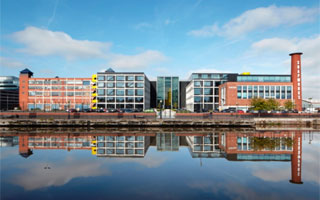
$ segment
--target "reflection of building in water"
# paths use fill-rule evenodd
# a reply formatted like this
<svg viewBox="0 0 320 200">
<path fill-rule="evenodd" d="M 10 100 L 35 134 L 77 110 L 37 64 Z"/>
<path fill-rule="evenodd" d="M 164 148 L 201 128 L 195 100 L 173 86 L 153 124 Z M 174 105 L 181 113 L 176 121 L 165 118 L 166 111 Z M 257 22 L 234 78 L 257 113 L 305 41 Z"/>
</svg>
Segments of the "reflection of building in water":
<svg viewBox="0 0 320 200">
<path fill-rule="evenodd" d="M 1 136 L 0 139 L 0 147 L 6 147 L 18 145 L 19 143 L 18 137 L 12 136 Z"/>
<path fill-rule="evenodd" d="M 192 158 L 207 158 L 222 157 L 223 153 L 220 148 L 220 143 L 225 141 L 224 140 L 224 134 L 219 135 L 218 133 L 214 133 L 203 136 L 186 136 L 186 140 L 190 148 L 189 149 L 192 156 Z"/>
<path fill-rule="evenodd" d="M 156 138 L 156 143 L 158 152 L 159 151 L 179 151 L 180 139 L 180 137 L 173 133 L 157 133 Z"/>
<path fill-rule="evenodd" d="M 250 134 L 240 133 L 228 133 L 227 135 L 226 144 L 222 147 L 226 153 L 226 159 L 233 161 L 291 161 L 292 179 L 290 182 L 298 184 L 302 184 L 301 180 L 302 148 L 302 138 L 301 140 L 302 133 L 299 131 L 295 131 L 291 132 L 284 132 L 278 133 L 270 132 Z"/>
<path fill-rule="evenodd" d="M 129 136 L 121 136 L 107 135 L 105 136 L 96 136 L 96 140 L 92 141 L 93 146 L 92 149 L 92 153 L 98 155 L 96 156 L 118 157 L 144 157 L 150 145 L 150 136 Z"/>
<path fill-rule="evenodd" d="M 19 136 L 19 152 L 21 156 L 26 157 L 30 156 L 32 153 L 34 149 L 64 149 L 69 151 L 75 149 L 79 150 L 83 149 L 90 150 L 91 148 L 90 144 L 92 139 L 91 138 L 93 137 L 89 136 L 79 136 L 73 135 L 66 134 L 62 135 L 36 135 L 32 136 L 28 135 L 23 135 Z"/>
</svg>

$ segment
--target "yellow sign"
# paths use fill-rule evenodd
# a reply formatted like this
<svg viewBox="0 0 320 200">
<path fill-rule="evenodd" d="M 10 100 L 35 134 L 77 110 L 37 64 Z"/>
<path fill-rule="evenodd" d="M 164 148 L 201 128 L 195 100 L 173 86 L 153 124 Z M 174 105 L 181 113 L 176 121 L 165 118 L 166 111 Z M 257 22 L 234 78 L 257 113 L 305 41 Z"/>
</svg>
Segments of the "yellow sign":
<svg viewBox="0 0 320 200">
<path fill-rule="evenodd" d="M 241 75 L 250 75 L 252 73 L 248 72 L 245 72 L 241 73 Z"/>
<path fill-rule="evenodd" d="M 97 74 L 93 74 L 92 77 L 92 82 L 96 82 L 97 80 Z"/>
</svg>

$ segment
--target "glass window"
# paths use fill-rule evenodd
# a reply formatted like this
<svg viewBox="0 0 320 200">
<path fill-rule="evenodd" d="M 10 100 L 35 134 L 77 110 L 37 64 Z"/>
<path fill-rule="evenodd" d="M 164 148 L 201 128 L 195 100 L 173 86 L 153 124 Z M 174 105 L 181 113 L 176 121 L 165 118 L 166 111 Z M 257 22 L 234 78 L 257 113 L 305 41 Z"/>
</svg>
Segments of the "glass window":
<svg viewBox="0 0 320 200">
<path fill-rule="evenodd" d="M 196 79 L 200 77 L 199 76 L 198 74 L 192 74 L 192 79 Z"/>
<path fill-rule="evenodd" d="M 134 98 L 132 97 L 127 97 L 126 100 L 126 102 L 134 102 Z"/>
<path fill-rule="evenodd" d="M 251 99 L 252 97 L 252 86 L 248 86 L 248 98 Z"/>
<path fill-rule="evenodd" d="M 114 81 L 115 80 L 114 76 L 107 76 L 107 81 Z"/>
<path fill-rule="evenodd" d="M 124 81 L 125 79 L 125 77 L 123 76 L 116 76 L 116 80 L 119 81 Z"/>
<path fill-rule="evenodd" d="M 143 96 L 144 95 L 143 90 L 144 89 L 136 89 L 135 91 L 135 95 L 138 96 Z"/>
<path fill-rule="evenodd" d="M 209 78 L 208 77 L 208 74 L 202 74 L 202 78 L 205 79 Z"/>
<path fill-rule="evenodd" d="M 140 83 L 142 82 L 138 83 L 135 84 L 137 88 L 143 88 L 144 87 L 144 83 Z"/>
<path fill-rule="evenodd" d="M 264 98 L 264 86 L 259 86 L 259 96 L 260 98 Z"/>
<path fill-rule="evenodd" d="M 211 88 L 205 88 L 204 90 L 204 94 L 207 95 L 213 95 L 213 89 Z"/>
<path fill-rule="evenodd" d="M 135 77 L 136 81 L 143 81 L 144 79 L 144 77 L 142 76 L 137 76 Z"/>
<path fill-rule="evenodd" d="M 200 88 L 195 88 L 194 91 L 194 95 L 202 95 L 202 89 Z"/>
<path fill-rule="evenodd" d="M 83 81 L 83 85 L 90 85 L 90 81 Z"/>
<path fill-rule="evenodd" d="M 117 97 L 116 100 L 116 102 L 124 102 L 124 97 Z"/>
<path fill-rule="evenodd" d="M 270 86 L 270 96 L 271 98 L 275 98 L 275 86 Z"/>
<path fill-rule="evenodd" d="M 134 82 L 128 82 L 127 84 L 126 82 L 126 87 L 131 88 L 135 87 L 134 86 Z"/>
<path fill-rule="evenodd" d="M 105 102 L 105 98 L 103 97 L 97 97 L 97 101 L 100 102 Z"/>
<path fill-rule="evenodd" d="M 143 97 L 136 97 L 135 100 L 136 103 L 143 103 Z"/>
<path fill-rule="evenodd" d="M 204 98 L 204 102 L 208 102 L 212 103 L 213 101 L 213 97 L 211 97 L 205 96 Z"/>
<path fill-rule="evenodd" d="M 281 99 L 285 99 L 285 86 L 281 86 Z"/>
<path fill-rule="evenodd" d="M 269 86 L 265 86 L 265 98 L 270 98 L 270 87 Z"/>
<path fill-rule="evenodd" d="M 107 97 L 107 102 L 115 102 L 115 98 L 113 97 Z"/>
<path fill-rule="evenodd" d="M 201 81 L 194 81 L 194 87 L 201 87 L 202 83 L 201 85 Z"/>
<path fill-rule="evenodd" d="M 213 86 L 213 82 L 211 81 L 204 81 L 204 86 L 208 87 Z"/>
<path fill-rule="evenodd" d="M 129 96 L 133 96 L 134 94 L 134 90 L 132 89 L 127 89 L 126 91 L 126 95 Z"/>
<path fill-rule="evenodd" d="M 116 91 L 116 95 L 119 96 L 124 96 L 124 90 L 122 89 L 117 89 Z"/>
<path fill-rule="evenodd" d="M 98 82 L 98 88 L 103 88 L 105 84 L 103 83 L 105 82 Z"/>
<path fill-rule="evenodd" d="M 115 90 L 113 89 L 107 89 L 107 95 L 110 96 L 114 96 L 115 94 Z"/>
<path fill-rule="evenodd" d="M 116 85 L 117 88 L 124 88 L 124 82 L 117 82 Z"/>
<path fill-rule="evenodd" d="M 129 81 L 134 81 L 134 76 L 126 76 L 126 80 Z"/>
<path fill-rule="evenodd" d="M 107 85 L 108 88 L 114 88 L 115 87 L 115 83 L 111 82 L 108 82 Z"/>
<path fill-rule="evenodd" d="M 240 99 L 242 98 L 242 86 L 237 86 L 237 98 Z"/>
<path fill-rule="evenodd" d="M 98 89 L 97 91 L 98 95 L 104 95 L 105 94 L 105 90 L 103 89 Z"/>
<path fill-rule="evenodd" d="M 247 99 L 247 86 L 243 86 L 243 99 Z"/>
<path fill-rule="evenodd" d="M 280 99 L 280 86 L 276 86 L 276 99 Z"/>
<path fill-rule="evenodd" d="M 202 101 L 201 97 L 197 96 L 194 97 L 194 102 L 197 103 L 201 103 Z"/>
<path fill-rule="evenodd" d="M 98 81 L 104 81 L 105 79 L 105 77 L 101 75 L 102 76 L 98 76 Z"/>
</svg>

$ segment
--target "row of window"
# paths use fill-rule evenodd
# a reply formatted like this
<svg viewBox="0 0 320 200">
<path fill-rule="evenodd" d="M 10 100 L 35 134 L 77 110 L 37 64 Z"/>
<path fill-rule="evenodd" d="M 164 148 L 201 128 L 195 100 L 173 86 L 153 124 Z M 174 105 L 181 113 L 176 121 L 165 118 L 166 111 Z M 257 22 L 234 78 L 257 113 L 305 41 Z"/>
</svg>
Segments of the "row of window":
<svg viewBox="0 0 320 200">
<path fill-rule="evenodd" d="M 219 81 L 194 81 L 194 87 L 204 87 L 202 86 L 207 87 L 213 87 L 213 86 L 217 87 L 222 83 Z"/>
<path fill-rule="evenodd" d="M 98 75 L 98 81 L 125 81 L 125 80 L 128 81 L 142 81 L 144 80 L 144 76 L 129 76 L 117 75 L 119 76 L 109 75 L 106 76 L 102 75 Z"/>
<path fill-rule="evenodd" d="M 29 96 L 70 96 L 68 97 L 73 96 L 79 96 L 90 97 L 90 92 L 72 92 L 74 91 L 70 92 L 50 92 L 34 91 L 29 91 Z"/>
<path fill-rule="evenodd" d="M 48 90 L 52 89 L 53 90 L 67 89 L 70 90 L 77 89 L 75 90 L 86 89 L 90 89 L 90 86 L 51 86 L 46 85 L 44 86 L 30 86 L 28 87 L 29 89 Z"/>
<path fill-rule="evenodd" d="M 58 109 L 66 109 L 71 107 L 67 104 L 28 104 L 28 109 L 30 110 L 37 109 L 44 110 L 44 108 L 49 109 L 51 108 L 51 110 Z M 90 108 L 90 104 L 76 104 L 74 108 L 76 109 L 83 110 L 81 109 L 86 109 Z M 65 108 L 60 108 L 63 107 Z"/>
<path fill-rule="evenodd" d="M 98 97 L 97 99 L 99 103 L 104 102 L 112 103 L 113 102 L 118 102 L 122 103 L 127 102 L 133 103 L 134 102 L 139 103 L 143 103 L 143 97 L 125 97 L 127 98 L 121 97 L 105 97 L 107 98 L 103 97 Z"/>
<path fill-rule="evenodd" d="M 127 104 L 113 103 L 109 103 L 107 104 L 98 104 L 97 108 L 98 107 L 100 109 L 106 108 L 109 109 L 113 108 L 120 109 L 126 108 L 135 109 L 133 108 L 138 109 L 143 109 L 143 104 Z"/>
<path fill-rule="evenodd" d="M 211 88 L 194 88 L 194 95 L 204 95 L 202 94 L 207 95 L 213 95 L 213 90 L 214 92 L 214 94 L 217 95 L 219 94 L 219 88 L 215 88 L 214 90 Z"/>
<path fill-rule="evenodd" d="M 143 96 L 144 94 L 144 90 L 142 89 L 110 89 L 97 89 L 98 96 L 130 96 Z"/>
<path fill-rule="evenodd" d="M 28 140 L 31 141 L 44 141 L 51 142 L 49 141 L 60 142 L 68 141 L 71 142 L 85 142 L 89 140 L 89 138 L 82 138 L 76 137 L 72 138 L 64 137 L 65 138 L 61 137 L 29 137 Z"/>
<path fill-rule="evenodd" d="M 105 147 L 112 148 L 116 147 L 121 148 L 127 147 L 125 148 L 143 148 L 144 146 L 144 142 L 125 142 L 127 143 L 123 142 L 98 142 L 97 145 L 97 147 Z"/>
<path fill-rule="evenodd" d="M 227 78 L 227 74 L 212 74 L 208 73 L 210 74 L 192 74 L 192 79 L 225 79 Z"/>
<path fill-rule="evenodd" d="M 134 140 L 140 141 L 144 141 L 144 136 L 97 136 L 97 141 L 103 141 L 107 140 L 108 141 L 136 141 Z"/>
<path fill-rule="evenodd" d="M 218 103 L 219 101 L 219 97 L 215 97 L 215 98 L 208 96 L 201 97 L 199 96 L 194 96 L 194 103 L 203 103 L 201 102 L 209 103 L 214 103 L 212 102 Z"/>
<path fill-rule="evenodd" d="M 67 84 L 71 85 L 69 84 L 75 85 L 73 84 L 80 85 L 90 85 L 90 81 L 74 80 L 59 81 L 53 80 L 29 80 L 29 84 L 36 84 L 40 85 L 38 84 L 44 85 L 42 84 L 47 85 L 60 85 L 64 84 L 69 85 Z"/>
<path fill-rule="evenodd" d="M 291 76 L 288 75 L 288 76 L 256 76 L 244 75 L 246 76 L 238 76 L 237 79 L 238 82 L 291 82 Z"/>
<path fill-rule="evenodd" d="M 42 143 L 37 143 L 29 142 L 28 146 L 31 147 L 90 147 L 90 143 L 89 142 L 79 143 L 55 143 L 57 142 L 49 143 L 48 142 Z"/>
<path fill-rule="evenodd" d="M 123 88 L 125 87 L 130 88 L 134 88 L 134 87 L 138 88 L 142 88 L 144 87 L 144 83 L 142 82 L 135 83 L 133 82 L 126 82 L 128 83 L 120 82 L 115 83 L 113 82 L 108 82 L 106 83 L 102 82 L 98 82 L 97 86 L 99 87 L 97 88 L 103 88 L 107 87 L 108 88 L 115 88 L 115 87 L 119 88 Z"/>
<path fill-rule="evenodd" d="M 250 86 L 237 86 L 237 98 L 240 99 L 246 99 L 259 98 L 257 97 L 264 98 L 287 99 L 291 99 L 292 97 L 292 86 L 254 86 L 248 85 Z"/>
<path fill-rule="evenodd" d="M 134 150 L 132 149 L 126 149 L 128 150 L 120 149 L 98 149 L 97 152 L 98 155 L 132 155 L 136 154 L 139 155 L 143 155 L 144 151 L 145 150 L 139 149 Z"/>
</svg>

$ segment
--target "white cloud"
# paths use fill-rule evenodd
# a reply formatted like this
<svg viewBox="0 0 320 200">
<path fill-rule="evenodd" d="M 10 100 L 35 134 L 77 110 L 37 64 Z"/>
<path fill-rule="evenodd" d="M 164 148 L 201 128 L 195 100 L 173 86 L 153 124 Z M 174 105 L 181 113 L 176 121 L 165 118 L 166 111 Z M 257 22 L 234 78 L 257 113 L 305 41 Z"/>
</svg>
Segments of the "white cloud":
<svg viewBox="0 0 320 200">
<path fill-rule="evenodd" d="M 56 55 L 64 57 L 68 59 L 85 58 L 102 58 L 106 56 L 111 45 L 110 43 L 98 42 L 97 41 L 79 40 L 74 39 L 70 36 L 64 32 L 52 31 L 31 26 L 26 28 L 23 30 L 12 34 L 12 38 L 17 42 L 25 45 L 25 48 L 19 50 L 22 52 L 27 53 L 31 55 L 41 56 Z"/>
<path fill-rule="evenodd" d="M 302 67 L 302 78 L 303 94 L 304 98 L 312 97 L 316 99 L 320 99 L 320 95 L 319 91 L 320 85 L 319 79 L 320 67 L 319 51 L 320 53 L 320 35 L 316 35 L 318 36 L 307 38 L 296 38 L 292 39 L 276 38 L 270 38 L 261 40 L 252 44 L 251 48 L 254 54 L 262 54 L 271 53 L 271 56 L 277 56 L 278 52 L 282 53 L 303 52 L 301 59 Z M 289 66 L 290 66 L 290 60 L 287 59 L 282 62 Z"/>
<path fill-rule="evenodd" d="M 123 68 L 130 69 L 134 68 L 135 69 L 140 69 L 145 68 L 151 65 L 167 60 L 166 56 L 164 56 L 161 52 L 153 50 L 147 50 L 147 51 L 134 55 L 122 55 L 120 54 L 111 56 L 111 58 L 109 62 L 110 67 L 118 68 L 123 69 Z"/>
<path fill-rule="evenodd" d="M 20 68 L 24 66 L 25 66 L 25 64 L 21 62 L 14 59 L 3 57 L 0 56 L 0 65 L 1 67 L 14 68 Z"/>
<path fill-rule="evenodd" d="M 310 22 L 316 19 L 318 12 L 317 8 L 295 7 L 279 7 L 272 5 L 268 7 L 262 7 L 246 11 L 238 17 L 232 19 L 222 26 L 220 27 L 215 24 L 205 26 L 198 30 L 192 30 L 187 34 L 200 37 L 208 37 L 216 35 L 230 37 L 234 37 L 247 34 L 252 31 L 259 30 L 265 30 L 270 28 L 277 27 L 283 25 L 293 26 L 294 25 Z"/>
</svg>

